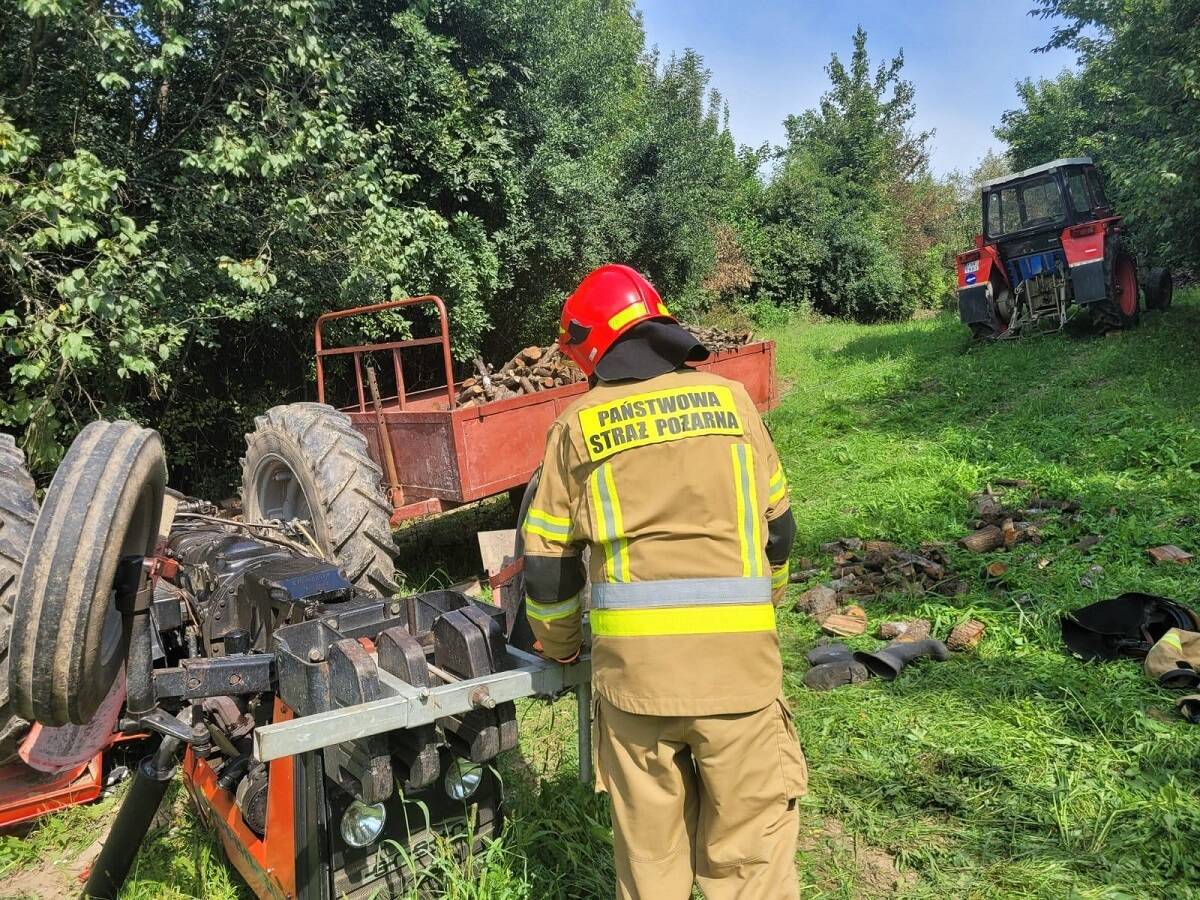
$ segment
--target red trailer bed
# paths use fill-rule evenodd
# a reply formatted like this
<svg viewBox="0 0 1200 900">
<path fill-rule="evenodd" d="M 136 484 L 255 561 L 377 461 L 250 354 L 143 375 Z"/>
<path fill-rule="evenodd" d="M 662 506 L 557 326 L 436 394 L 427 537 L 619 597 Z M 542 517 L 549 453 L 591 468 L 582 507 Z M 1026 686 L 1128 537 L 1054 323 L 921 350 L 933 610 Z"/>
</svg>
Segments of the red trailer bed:
<svg viewBox="0 0 1200 900">
<path fill-rule="evenodd" d="M 588 387 L 582 382 L 478 405 L 460 406 L 456 401 L 459 385 L 454 381 L 445 305 L 439 298 L 427 296 L 328 313 L 319 318 L 315 330 L 318 400 L 325 403 L 324 360 L 331 356 L 352 355 L 358 403 L 342 407 L 368 442 L 370 452 L 390 481 L 389 449 L 394 462 L 395 482 L 390 485 L 394 523 L 489 497 L 525 485 L 541 460 L 547 433 L 554 419 Z M 433 303 L 439 310 L 441 334 L 436 337 L 332 348 L 324 348 L 322 326 L 330 320 L 368 314 L 421 303 Z M 757 342 L 714 355 L 696 367 L 743 383 L 761 412 L 778 405 L 773 342 Z M 441 345 L 446 387 L 406 394 L 400 354 L 407 347 Z M 380 352 L 391 353 L 397 393 L 381 399 L 377 411 L 363 386 L 362 356 Z"/>
</svg>

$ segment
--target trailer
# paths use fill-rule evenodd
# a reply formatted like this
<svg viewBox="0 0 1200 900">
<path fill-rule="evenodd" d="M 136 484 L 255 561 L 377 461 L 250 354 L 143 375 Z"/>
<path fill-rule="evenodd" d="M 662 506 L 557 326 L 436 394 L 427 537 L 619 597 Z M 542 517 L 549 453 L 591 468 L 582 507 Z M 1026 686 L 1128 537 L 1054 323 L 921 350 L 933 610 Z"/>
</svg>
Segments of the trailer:
<svg viewBox="0 0 1200 900">
<path fill-rule="evenodd" d="M 318 317 L 314 330 L 317 402 L 275 407 L 257 420 L 243 465 L 243 508 L 246 521 L 311 521 L 316 542 L 343 566 L 353 583 L 386 589 L 393 568 L 387 554 L 391 526 L 505 493 L 517 496 L 540 464 L 549 428 L 558 416 L 589 388 L 585 381 L 476 405 L 461 405 L 457 399 L 463 383 L 455 377 L 446 305 L 438 296 L 427 295 L 331 312 Z M 760 341 L 715 354 L 695 367 L 742 383 L 761 413 L 778 405 L 774 342 Z M 414 311 L 431 306 L 437 331 L 429 336 L 330 346 L 329 323 L 405 310 Z M 437 355 L 440 385 L 406 389 L 406 355 L 422 348 Z M 336 396 L 327 371 L 334 360 L 349 360 L 348 396 Z M 379 359 L 386 360 L 387 373 L 375 369 Z M 378 384 L 385 373 L 389 383 L 382 393 Z"/>
</svg>

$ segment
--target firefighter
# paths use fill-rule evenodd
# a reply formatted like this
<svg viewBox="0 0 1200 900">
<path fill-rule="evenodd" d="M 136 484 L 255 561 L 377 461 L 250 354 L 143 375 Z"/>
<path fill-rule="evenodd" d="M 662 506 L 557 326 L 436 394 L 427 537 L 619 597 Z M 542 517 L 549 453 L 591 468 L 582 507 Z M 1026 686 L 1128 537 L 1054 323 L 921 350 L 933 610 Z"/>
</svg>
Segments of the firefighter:
<svg viewBox="0 0 1200 900">
<path fill-rule="evenodd" d="M 558 346 L 589 378 L 591 390 L 563 412 L 549 432 L 540 478 L 523 524 L 527 616 L 545 654 L 565 664 L 576 661 L 583 643 L 581 592 L 590 579 L 590 618 L 596 789 L 611 796 L 618 898 L 687 899 L 696 883 L 710 900 L 796 897 L 797 800 L 806 792 L 807 772 L 782 689 L 782 671 L 774 611 L 787 585 L 787 562 L 795 531 L 781 462 L 753 403 L 741 384 L 687 367 L 710 353 L 672 317 L 652 285 L 629 266 L 605 265 L 589 274 L 564 304 Z"/>
</svg>

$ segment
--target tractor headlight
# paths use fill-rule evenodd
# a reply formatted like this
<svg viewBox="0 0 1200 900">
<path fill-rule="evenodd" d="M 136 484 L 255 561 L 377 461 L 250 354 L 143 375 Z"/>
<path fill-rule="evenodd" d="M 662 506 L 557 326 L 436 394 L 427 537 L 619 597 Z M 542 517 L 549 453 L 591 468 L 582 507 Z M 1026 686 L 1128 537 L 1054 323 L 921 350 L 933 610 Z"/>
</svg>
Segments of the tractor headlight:
<svg viewBox="0 0 1200 900">
<path fill-rule="evenodd" d="M 340 834 L 346 844 L 355 848 L 363 848 L 375 842 L 379 837 L 386 822 L 386 810 L 383 803 L 368 805 L 356 798 L 346 810 L 341 819 L 340 826 Z"/>
<path fill-rule="evenodd" d="M 472 796 L 478 788 L 483 778 L 483 767 L 479 764 L 468 761 L 458 757 L 454 757 L 448 766 L 444 779 L 444 787 L 447 794 L 451 799 L 463 801 Z"/>
</svg>

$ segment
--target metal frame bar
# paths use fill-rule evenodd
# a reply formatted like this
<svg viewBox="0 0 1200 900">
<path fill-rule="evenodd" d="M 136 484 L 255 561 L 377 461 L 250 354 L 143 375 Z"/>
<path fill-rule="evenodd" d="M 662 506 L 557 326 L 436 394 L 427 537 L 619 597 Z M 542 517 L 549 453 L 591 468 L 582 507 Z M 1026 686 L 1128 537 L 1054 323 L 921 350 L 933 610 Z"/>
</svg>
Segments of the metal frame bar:
<svg viewBox="0 0 1200 900">
<path fill-rule="evenodd" d="M 314 327 L 314 341 L 318 402 L 325 403 L 324 359 L 329 356 L 352 355 L 354 364 L 359 412 L 367 412 L 361 374 L 361 353 L 391 350 L 396 368 L 400 374 L 399 351 L 407 347 L 441 345 L 449 410 L 457 407 L 447 310 L 444 302 L 436 295 L 424 295 L 366 306 L 328 312 L 319 317 Z M 432 304 L 437 308 L 440 330 L 439 336 L 434 337 L 330 348 L 324 346 L 323 325 L 330 321 L 426 303 Z M 405 389 L 401 373 L 397 385 L 397 405 L 403 409 L 406 403 Z M 390 435 L 381 435 L 381 440 L 390 440 Z"/>
<path fill-rule="evenodd" d="M 385 696 L 378 700 L 257 727 L 253 733 L 255 759 L 264 762 L 383 733 L 432 723 L 441 718 L 458 715 L 480 707 L 483 697 L 490 703 L 499 703 L 536 695 L 552 696 L 567 688 L 578 687 L 590 697 L 590 660 L 586 658 L 573 665 L 565 666 L 510 647 L 507 652 L 520 664 L 517 668 L 430 688 L 415 688 L 382 670 L 378 671 L 380 687 Z M 587 744 L 587 757 L 590 762 L 590 732 L 581 718 L 580 741 Z"/>
</svg>

